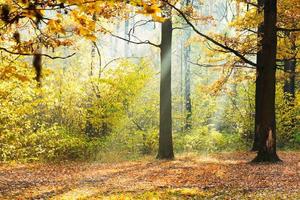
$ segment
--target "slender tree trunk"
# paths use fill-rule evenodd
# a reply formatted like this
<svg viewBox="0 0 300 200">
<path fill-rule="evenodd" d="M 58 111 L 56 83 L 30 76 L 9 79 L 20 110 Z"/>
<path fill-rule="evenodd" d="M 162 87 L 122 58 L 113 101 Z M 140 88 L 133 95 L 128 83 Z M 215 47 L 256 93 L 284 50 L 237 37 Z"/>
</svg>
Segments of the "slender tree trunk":
<svg viewBox="0 0 300 200">
<path fill-rule="evenodd" d="M 261 105 L 260 103 L 262 95 L 262 76 L 263 60 L 261 43 L 261 39 L 263 35 L 263 23 L 260 23 L 258 27 L 258 34 L 257 32 L 258 39 L 258 43 L 257 62 L 256 74 L 255 91 L 255 117 L 254 134 L 254 138 L 253 145 L 251 150 L 254 151 L 258 151 L 259 147 L 259 136 L 258 129 L 260 120 L 259 118 L 261 114 Z M 264 2 L 264 0 L 258 0 L 259 11 L 257 11 L 261 13 L 263 8 Z"/>
<path fill-rule="evenodd" d="M 284 85 L 284 93 L 287 94 L 287 98 L 289 98 L 289 100 L 293 100 L 295 97 L 295 77 L 296 61 L 294 60 L 288 60 L 284 62 L 284 71 L 287 72 L 288 72 L 289 77 L 285 80 Z"/>
<path fill-rule="evenodd" d="M 172 116 L 171 93 L 171 60 L 172 28 L 171 11 L 167 11 L 169 18 L 162 23 L 161 38 L 160 54 L 161 58 L 161 68 L 160 91 L 160 115 L 159 138 L 159 148 L 157 158 L 160 159 L 174 159 L 172 136 Z"/>
<path fill-rule="evenodd" d="M 89 96 L 88 99 L 88 103 L 87 116 L 85 130 L 86 135 L 91 136 L 95 136 L 97 131 L 96 130 L 96 129 L 91 122 L 92 114 L 91 108 L 92 104 L 92 100 L 93 101 L 91 96 Z M 93 73 L 95 65 L 95 51 L 96 51 L 94 43 L 92 41 L 91 46 L 91 59 L 89 75 L 90 78 L 93 77 Z"/>
<path fill-rule="evenodd" d="M 129 19 L 126 19 L 124 27 L 125 37 L 127 39 L 129 39 L 128 35 L 129 29 L 129 21 L 130 23 Z M 129 43 L 126 42 L 125 45 L 125 51 L 124 53 L 125 57 L 129 57 Z"/>
<path fill-rule="evenodd" d="M 91 45 L 92 45 L 91 48 L 91 57 L 90 72 L 89 74 L 92 78 L 94 70 L 95 66 L 95 58 L 96 48 L 94 44 L 94 42 L 92 42 Z"/>
<path fill-rule="evenodd" d="M 114 57 L 118 56 L 119 51 L 118 38 L 112 37 L 111 38 L 111 46 L 113 47 L 111 51 L 111 55 L 114 59 Z M 115 26 L 116 26 L 115 32 L 118 36 L 120 33 L 120 24 L 118 21 Z"/>
<path fill-rule="evenodd" d="M 35 69 L 36 73 L 36 78 L 35 78 L 37 82 L 39 87 L 41 87 L 41 83 L 42 69 L 42 51 L 41 47 L 38 47 L 38 48 L 34 54 L 33 59 L 33 65 Z"/>
<path fill-rule="evenodd" d="M 191 93 L 191 71 L 189 62 L 190 58 L 190 46 L 186 47 L 188 48 L 185 48 L 184 56 L 185 68 L 185 102 L 186 114 L 185 129 L 188 130 L 192 128 L 191 120 L 192 116 L 192 112 Z M 190 28 L 189 30 L 189 36 L 190 34 Z"/>
<path fill-rule="evenodd" d="M 285 79 L 284 86 L 284 93 L 286 94 L 285 97 L 291 104 L 292 105 L 294 104 L 295 94 L 295 86 L 296 80 L 295 82 L 296 76 L 296 60 L 295 58 L 291 58 L 291 59 L 284 61 L 284 72 L 288 73 L 288 77 L 289 78 Z M 292 50 L 295 55 L 296 53 L 296 38 L 294 38 L 292 34 L 288 33 L 287 34 L 292 43 Z M 296 55 L 293 56 L 296 57 Z"/>
<path fill-rule="evenodd" d="M 284 61 L 284 72 L 288 74 L 288 77 L 285 79 L 284 84 L 284 97 L 285 101 L 289 107 L 289 109 L 293 109 L 293 108 L 295 105 L 295 92 L 296 74 L 296 60 L 294 59 L 290 59 L 292 60 L 288 60 Z M 297 121 L 298 120 L 294 117 L 296 116 L 290 116 L 290 123 L 284 125 L 286 130 L 293 130 L 293 128 L 295 128 Z M 292 49 L 295 50 L 295 48 Z"/>
<path fill-rule="evenodd" d="M 185 120 L 184 118 L 185 114 L 184 101 L 185 103 L 184 96 L 184 87 L 183 89 L 184 83 L 184 51 L 185 41 L 183 37 L 181 37 L 180 51 L 180 108 L 180 112 L 183 117 L 181 122 L 180 123 L 180 128 L 181 132 L 184 132 L 185 126 Z"/>
<path fill-rule="evenodd" d="M 92 113 L 91 109 L 92 103 L 91 93 L 88 98 L 87 116 L 86 120 L 85 133 L 88 136 L 94 136 L 95 134 L 95 129 L 92 123 L 91 124 Z M 93 76 L 93 72 L 95 64 L 94 62 L 95 60 L 95 46 L 93 42 L 91 42 L 91 58 L 90 69 L 89 74 L 88 74 L 90 78 Z M 96 16 L 94 13 L 93 18 L 93 20 L 96 21 Z"/>
<path fill-rule="evenodd" d="M 34 69 L 35 67 L 36 76 L 35 78 L 38 84 L 38 87 L 41 87 L 42 85 L 41 79 L 42 77 L 42 46 L 41 42 L 42 42 L 41 36 L 38 36 L 39 43 L 37 48 L 34 53 L 33 60 L 33 64 L 32 62 Z M 38 18 L 36 22 L 35 22 L 37 27 L 40 27 L 41 25 L 40 21 Z"/>
<path fill-rule="evenodd" d="M 191 47 L 189 44 L 184 50 L 184 56 L 185 74 L 185 100 L 186 114 L 186 118 L 185 129 L 187 130 L 191 129 L 192 125 L 191 123 L 192 113 L 191 93 L 191 75 L 190 62 L 189 64 L 190 59 Z M 186 33 L 186 37 L 187 41 L 190 37 L 191 35 L 191 28 L 188 28 Z M 191 0 L 186 0 L 186 6 L 189 6 L 191 2 L 189 1 Z"/>
<path fill-rule="evenodd" d="M 276 21 L 277 23 L 277 0 L 265 0 L 264 5 L 264 27 L 262 45 L 263 66 L 261 79 L 262 83 L 262 96 L 260 100 L 261 107 L 261 114 L 259 118 L 258 128 L 259 136 L 259 147 L 257 156 L 252 162 L 276 162 L 280 160 L 276 152 L 276 131 L 275 108 L 276 70 L 276 62 L 277 40 Z"/>
</svg>

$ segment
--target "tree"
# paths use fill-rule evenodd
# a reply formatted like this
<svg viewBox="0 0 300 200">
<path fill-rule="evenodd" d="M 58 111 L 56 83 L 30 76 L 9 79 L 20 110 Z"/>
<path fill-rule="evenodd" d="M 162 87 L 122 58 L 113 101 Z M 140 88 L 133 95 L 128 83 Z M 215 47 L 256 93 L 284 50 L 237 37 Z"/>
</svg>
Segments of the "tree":
<svg viewBox="0 0 300 200">
<path fill-rule="evenodd" d="M 162 159 L 174 159 L 172 136 L 172 113 L 171 90 L 171 68 L 172 36 L 172 29 L 171 8 L 166 4 L 163 11 L 166 18 L 162 24 L 161 35 L 160 54 L 161 60 L 160 97 L 160 114 L 159 137 L 159 148 L 157 158 Z"/>
<path fill-rule="evenodd" d="M 284 89 L 285 97 L 292 105 L 295 98 L 295 91 L 296 73 L 296 56 L 298 55 L 295 55 L 296 49 L 296 39 L 295 34 L 290 33 L 286 33 L 287 36 L 291 43 L 291 50 L 294 55 L 292 55 L 292 58 L 286 58 L 284 61 L 284 71 L 287 75 L 287 77 L 284 82 Z"/>
<path fill-rule="evenodd" d="M 296 75 L 297 71 L 296 70 L 297 60 L 299 60 L 299 43 L 300 29 L 299 24 L 300 16 L 292 13 L 299 13 L 299 6 L 294 6 L 299 2 L 294 0 L 287 0 L 281 1 L 279 3 L 280 8 L 279 11 L 283 11 L 278 13 L 278 19 L 280 20 L 278 24 L 279 28 L 278 29 L 278 37 L 280 42 L 279 45 L 279 53 L 278 57 L 283 61 L 282 66 L 283 64 L 283 69 L 285 73 L 286 77 L 284 84 L 284 91 L 286 100 L 293 106 L 295 98 L 295 91 Z"/>
<path fill-rule="evenodd" d="M 146 44 L 151 45 L 160 49 L 160 63 L 161 67 L 160 88 L 160 92 L 159 131 L 159 147 L 157 156 L 157 159 L 174 159 L 172 132 L 172 103 L 171 80 L 171 76 L 172 38 L 172 12 L 171 6 L 163 1 L 152 1 L 151 3 L 143 2 L 140 4 L 133 4 L 139 8 L 141 8 L 138 13 L 146 15 L 151 15 L 152 19 L 155 21 L 161 22 L 161 42 L 159 45 L 153 43 L 148 40 L 144 41 L 135 41 L 112 34 L 115 37 L 130 43 L 137 44 Z M 158 8 L 162 6 L 162 9 Z M 161 16 L 157 15 L 161 13 Z M 160 6 L 158 5 L 163 4 Z"/>
<path fill-rule="evenodd" d="M 262 94 L 262 88 L 261 90 L 262 84 L 262 72 L 263 64 L 262 66 L 263 58 L 261 48 L 261 39 L 263 35 L 263 24 L 264 23 L 260 22 L 257 31 L 258 43 L 257 41 L 258 50 L 256 54 L 256 65 L 257 63 L 256 69 L 256 73 L 255 92 L 255 115 L 254 134 L 254 138 L 253 142 L 252 151 L 256 151 L 258 150 L 259 140 L 259 135 L 258 130 L 260 119 L 259 119 L 261 111 L 261 106 L 260 101 Z M 258 0 L 257 2 L 258 10 L 258 11 L 260 15 L 263 9 L 264 0 Z"/>
<path fill-rule="evenodd" d="M 100 16 L 105 19 L 109 19 L 118 15 L 123 6 L 124 2 L 120 1 L 113 4 L 111 2 L 101 1 L 75 1 L 71 0 L 55 1 L 16 1 L 6 0 L 1 2 L 0 9 L 1 9 L 0 24 L 3 27 L 0 31 L 2 36 L 0 40 L 4 42 L 12 42 L 5 45 L 0 46 L 0 50 L 14 55 L 29 56 L 33 56 L 34 60 L 33 64 L 36 70 L 36 80 L 40 83 L 42 70 L 41 67 L 41 60 L 43 56 L 52 59 L 66 59 L 75 55 L 75 53 L 67 56 L 52 56 L 46 53 L 42 53 L 41 49 L 54 49 L 61 46 L 71 46 L 73 41 L 69 34 L 71 32 L 84 38 L 94 41 L 96 38 L 94 34 L 94 31 L 96 23 L 93 17 L 95 16 L 99 17 Z M 25 34 L 31 38 L 21 38 L 18 32 L 18 27 L 26 28 L 27 34 Z"/>
<path fill-rule="evenodd" d="M 276 64 L 277 42 L 277 29 L 276 25 L 277 19 L 277 0 L 265 0 L 264 5 L 264 18 L 263 27 L 264 25 L 262 44 L 262 56 L 264 59 L 262 65 L 263 65 L 261 77 L 262 85 L 262 98 L 258 100 L 261 107 L 261 115 L 259 119 L 260 122 L 258 126 L 259 140 L 259 144 L 258 153 L 256 157 L 252 162 L 276 162 L 280 160 L 276 152 L 276 130 L 275 107 L 275 101 L 276 79 Z"/>
<path fill-rule="evenodd" d="M 259 138 L 258 136 L 259 146 L 258 154 L 254 161 L 257 162 L 262 162 L 269 161 L 273 162 L 280 161 L 276 153 L 276 131 L 275 108 L 275 96 L 276 70 L 277 66 L 276 64 L 277 42 L 277 32 L 280 28 L 276 27 L 277 17 L 277 0 L 269 0 L 264 2 L 263 6 L 264 10 L 262 46 L 261 55 L 263 59 L 262 66 L 259 70 L 262 70 L 260 79 L 261 93 L 262 97 L 257 99 L 257 105 L 259 105 L 261 109 L 261 113 L 257 115 L 257 119 Z M 184 19 L 187 23 L 187 24 L 191 26 L 195 33 L 222 49 L 221 52 L 233 54 L 239 58 L 242 63 L 257 67 L 257 64 L 246 58 L 247 52 L 242 52 L 233 47 L 230 46 L 228 41 L 223 42 L 216 39 L 201 32 L 190 20 L 188 16 L 175 6 L 170 4 Z M 226 37 L 221 37 L 222 39 L 226 39 Z"/>
<path fill-rule="evenodd" d="M 186 111 L 185 122 L 185 129 L 188 130 L 192 128 L 191 119 L 192 115 L 192 111 L 191 92 L 191 72 L 190 63 L 191 45 L 189 45 L 185 48 L 184 49 L 184 70 L 185 90 L 185 107 Z M 185 35 L 187 39 L 189 39 L 191 35 L 191 28 L 189 27 L 186 32 Z M 185 2 L 185 6 L 190 6 L 191 4 L 190 0 L 186 0 Z"/>
</svg>

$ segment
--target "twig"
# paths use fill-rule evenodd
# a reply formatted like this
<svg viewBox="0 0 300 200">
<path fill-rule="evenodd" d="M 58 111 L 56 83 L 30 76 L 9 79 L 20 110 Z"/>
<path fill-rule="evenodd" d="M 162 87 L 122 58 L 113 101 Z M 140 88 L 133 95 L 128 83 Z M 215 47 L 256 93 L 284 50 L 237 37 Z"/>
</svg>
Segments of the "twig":
<svg viewBox="0 0 300 200">
<path fill-rule="evenodd" d="M 8 53 L 16 55 L 29 56 L 33 56 L 37 54 L 27 53 L 23 53 L 11 51 L 3 47 L 0 47 L 0 50 L 2 50 Z M 49 57 L 47 58 L 54 59 L 66 59 L 71 57 L 75 55 L 77 53 L 72 53 L 74 54 L 71 54 L 67 56 L 64 57 L 60 56 L 51 56 L 47 54 L 39 54 L 42 56 Z"/>
</svg>

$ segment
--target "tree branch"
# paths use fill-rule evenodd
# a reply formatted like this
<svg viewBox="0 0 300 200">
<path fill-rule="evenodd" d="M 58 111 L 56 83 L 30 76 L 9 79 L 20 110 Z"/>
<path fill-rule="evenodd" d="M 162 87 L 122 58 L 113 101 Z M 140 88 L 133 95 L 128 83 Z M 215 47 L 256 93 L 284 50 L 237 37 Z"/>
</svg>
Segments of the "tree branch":
<svg viewBox="0 0 300 200">
<path fill-rule="evenodd" d="M 29 56 L 33 56 L 37 54 L 27 53 L 23 53 L 11 51 L 3 47 L 0 47 L 0 50 L 2 50 L 8 53 L 16 55 Z M 47 54 L 39 54 L 42 56 L 49 57 L 47 58 L 54 59 L 66 59 L 71 57 L 75 55 L 77 53 L 72 53 L 74 54 L 71 54 L 67 56 L 63 57 L 59 56 L 51 56 Z"/>
<path fill-rule="evenodd" d="M 195 62 L 189 61 L 187 61 L 193 65 L 200 66 L 198 67 L 213 68 L 218 68 L 223 67 L 226 65 L 224 64 L 215 64 L 217 65 L 209 64 L 202 64 Z M 256 69 L 253 67 L 243 65 L 239 65 L 235 64 L 233 66 L 237 68 L 243 68 Z"/>
<path fill-rule="evenodd" d="M 295 32 L 300 31 L 300 28 L 291 28 L 293 29 L 285 28 L 277 27 L 277 31 L 290 32 Z"/>
<path fill-rule="evenodd" d="M 187 17 L 182 11 L 175 6 L 168 2 L 168 0 L 163 0 L 163 1 L 179 13 L 186 22 L 194 31 L 195 32 L 202 37 L 206 39 L 216 45 L 232 53 L 238 57 L 243 61 L 248 64 L 252 66 L 257 66 L 257 64 L 246 58 L 246 57 L 236 50 L 219 42 L 212 38 L 200 32 L 195 26 Z"/>
<path fill-rule="evenodd" d="M 160 45 L 153 43 L 148 40 L 143 41 L 139 42 L 133 41 L 129 39 L 124 38 L 113 34 L 111 33 L 112 36 L 127 42 L 134 44 L 145 44 L 154 46 L 160 48 Z"/>
</svg>

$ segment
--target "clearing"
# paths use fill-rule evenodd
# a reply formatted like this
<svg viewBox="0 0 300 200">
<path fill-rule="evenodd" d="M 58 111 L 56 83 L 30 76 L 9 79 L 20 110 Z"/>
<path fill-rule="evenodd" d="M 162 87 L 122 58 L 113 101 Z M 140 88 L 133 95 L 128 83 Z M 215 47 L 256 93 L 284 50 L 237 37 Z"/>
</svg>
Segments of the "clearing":
<svg viewBox="0 0 300 200">
<path fill-rule="evenodd" d="M 48 164 L 39 163 L 27 164 L 0 164 L 0 199 L 267 199 L 300 199 L 300 152 L 279 152 L 280 157 L 285 161 L 283 163 L 275 164 L 250 164 L 249 162 L 255 155 L 254 153 L 243 152 L 239 153 L 222 153 L 206 155 L 183 155 L 179 156 L 173 161 L 160 161 L 150 158 L 134 161 L 130 161 L 114 163 L 92 163 L 72 162 Z"/>
</svg>

